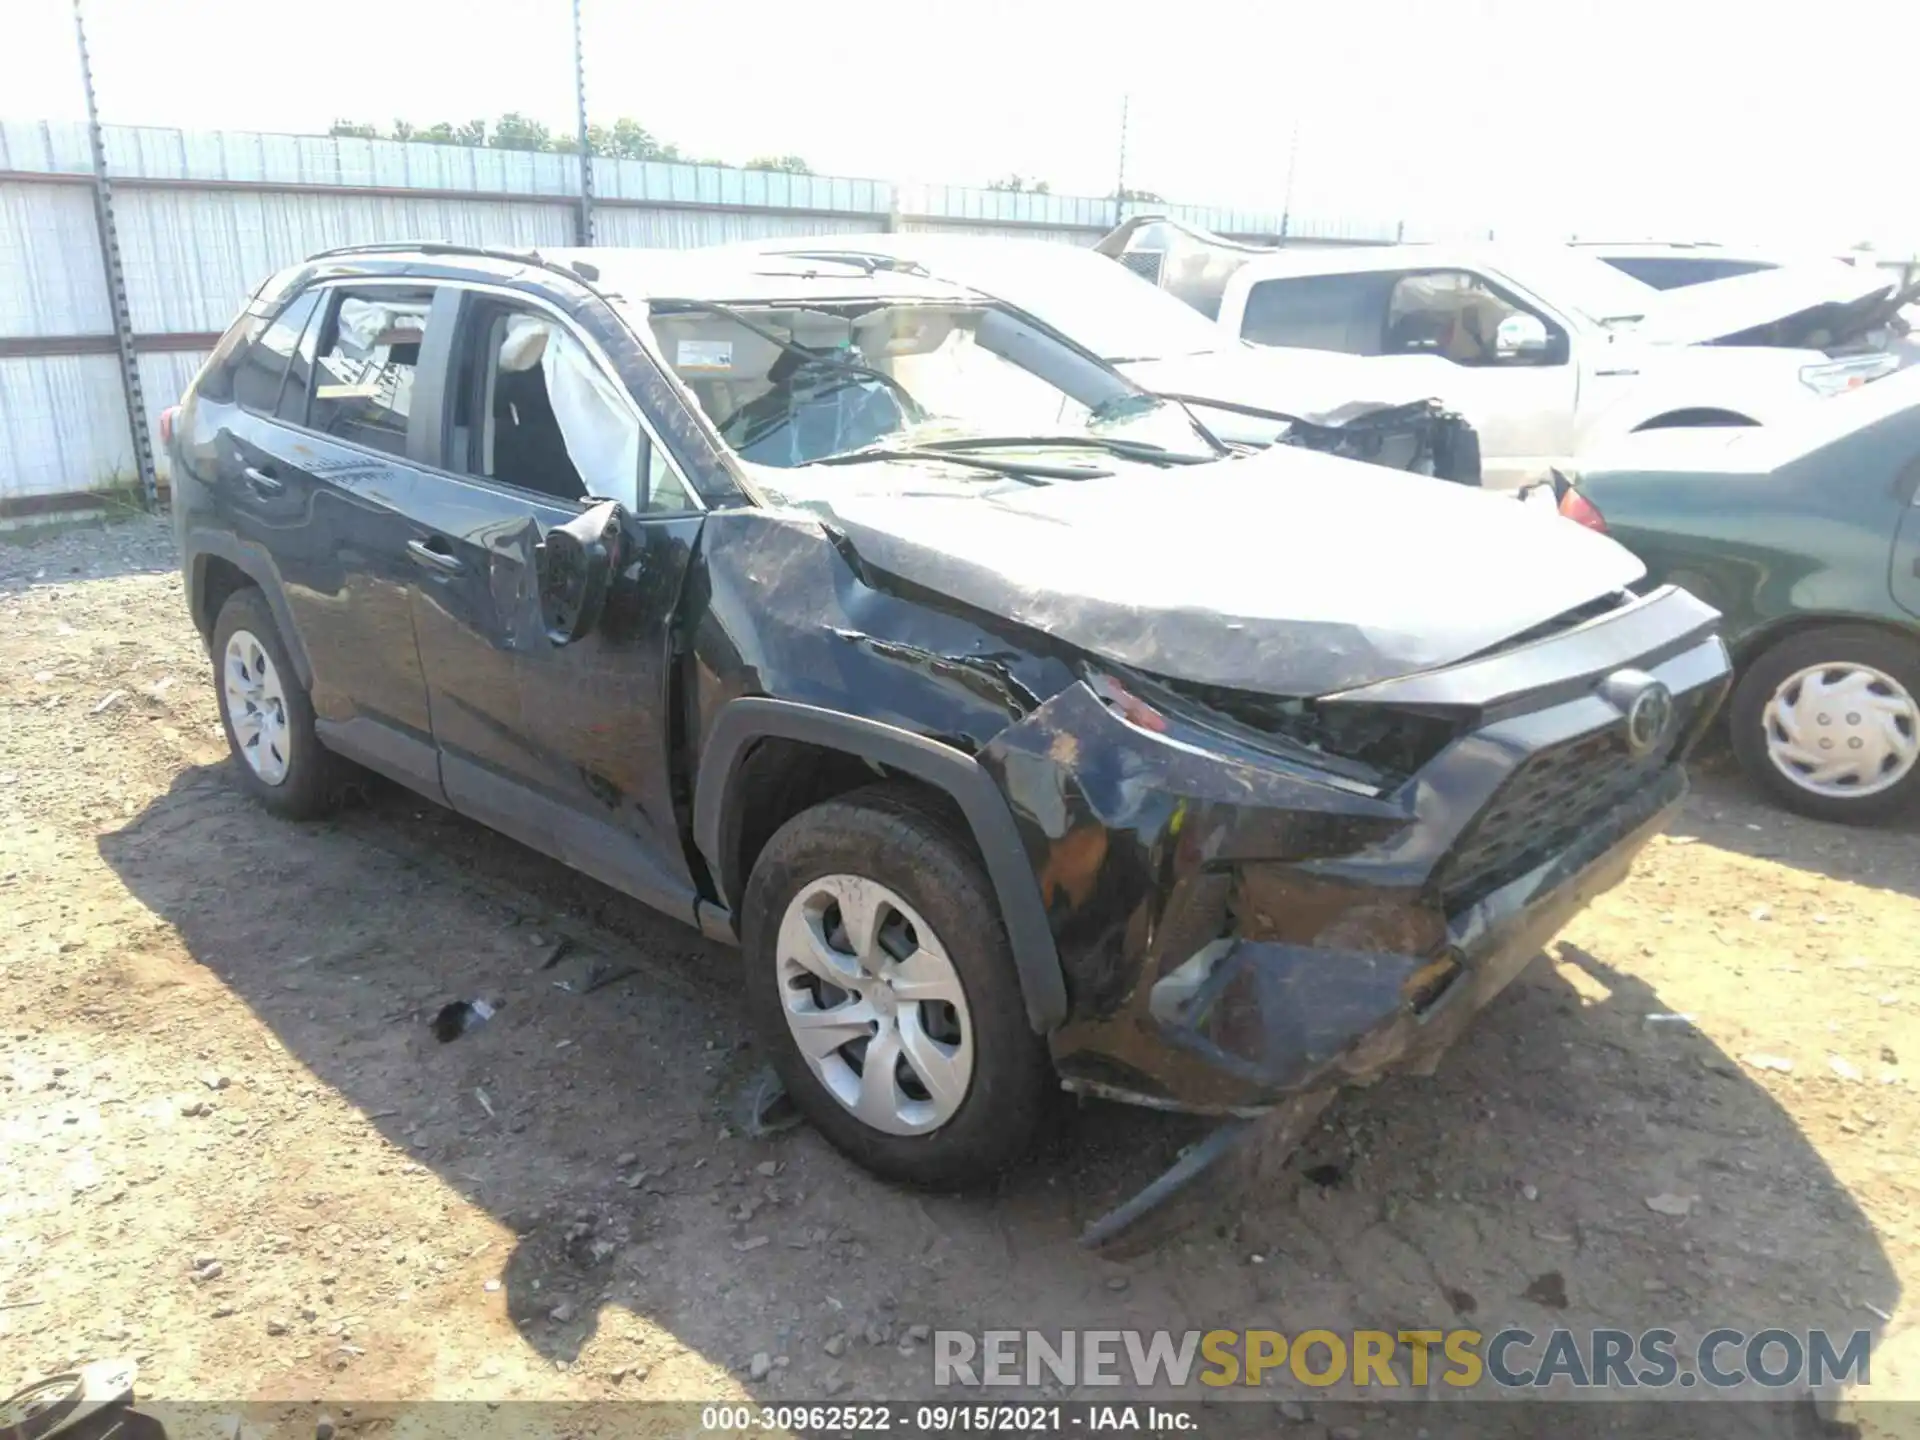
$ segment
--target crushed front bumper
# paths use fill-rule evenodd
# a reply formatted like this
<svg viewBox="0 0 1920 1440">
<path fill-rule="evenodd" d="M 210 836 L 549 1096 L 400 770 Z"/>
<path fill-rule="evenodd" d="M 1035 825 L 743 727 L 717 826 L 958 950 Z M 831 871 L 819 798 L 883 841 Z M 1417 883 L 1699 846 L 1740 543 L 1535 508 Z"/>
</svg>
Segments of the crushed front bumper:
<svg viewBox="0 0 1920 1440">
<path fill-rule="evenodd" d="M 1369 1082 L 1390 1068 L 1426 1075 L 1468 1023 L 1577 912 L 1624 877 L 1635 855 L 1674 815 L 1687 792 L 1684 771 L 1676 767 L 1610 812 L 1572 846 L 1490 893 L 1452 921 L 1433 957 L 1327 949 L 1283 942 L 1233 943 L 1183 1003 L 1161 1005 L 1165 1041 L 1244 1081 L 1257 1093 L 1277 1096 L 1323 1085 Z"/>
<path fill-rule="evenodd" d="M 1372 787 L 1313 772 L 1116 709 L 1086 685 L 1071 686 L 994 741 L 981 758 L 1010 798 L 1047 906 L 1070 995 L 1070 1017 L 1049 1039 L 1063 1085 L 1078 1093 L 1240 1122 L 1270 1115 L 1283 1129 L 1330 1092 L 1399 1069 L 1423 1072 L 1570 917 L 1623 876 L 1637 851 L 1665 824 L 1686 793 L 1685 759 L 1723 697 L 1730 667 L 1710 609 L 1670 588 L 1527 646 L 1375 688 L 1356 702 L 1472 715 L 1474 721 L 1403 783 Z M 1625 696 L 1651 685 L 1672 701 L 1655 741 L 1629 737 Z"/>
</svg>

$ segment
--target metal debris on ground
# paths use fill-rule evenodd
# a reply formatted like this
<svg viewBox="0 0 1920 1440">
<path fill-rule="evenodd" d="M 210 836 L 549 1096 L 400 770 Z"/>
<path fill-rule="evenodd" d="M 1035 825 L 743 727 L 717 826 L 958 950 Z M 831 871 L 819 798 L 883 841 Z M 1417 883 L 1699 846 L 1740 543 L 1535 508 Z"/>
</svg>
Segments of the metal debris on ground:
<svg viewBox="0 0 1920 1440">
<path fill-rule="evenodd" d="M 768 1065 L 755 1072 L 735 1099 L 731 1112 L 736 1123 L 749 1138 L 762 1138 L 788 1130 L 799 1124 L 802 1118 L 775 1071 Z"/>
<path fill-rule="evenodd" d="M 640 973 L 636 966 L 602 963 L 592 966 L 579 993 L 588 994 Z"/>
<path fill-rule="evenodd" d="M 438 1011 L 431 1022 L 431 1028 L 436 1039 L 445 1044 L 452 1041 L 493 1017 L 495 1008 L 484 1000 L 450 1002 Z"/>
</svg>

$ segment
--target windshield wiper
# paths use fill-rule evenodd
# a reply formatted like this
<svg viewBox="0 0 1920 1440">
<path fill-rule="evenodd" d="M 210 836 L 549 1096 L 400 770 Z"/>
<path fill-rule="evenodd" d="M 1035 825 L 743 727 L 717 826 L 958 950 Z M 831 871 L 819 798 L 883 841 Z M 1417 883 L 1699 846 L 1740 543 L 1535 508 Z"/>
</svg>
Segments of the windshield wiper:
<svg viewBox="0 0 1920 1440">
<path fill-rule="evenodd" d="M 1102 450 L 1124 458 L 1169 465 L 1206 464 L 1220 457 L 1194 455 L 1172 451 L 1151 442 L 1093 435 L 1053 435 L 1023 436 L 976 436 L 920 441 L 920 449 L 951 451 L 1006 447 L 1089 448 Z"/>
<path fill-rule="evenodd" d="M 823 250 L 778 252 L 781 259 L 833 263 L 861 269 L 869 276 L 882 272 L 908 274 L 923 278 L 932 278 L 921 262 L 867 252 Z"/>
<path fill-rule="evenodd" d="M 926 412 L 913 395 L 894 377 L 864 364 L 826 352 L 814 351 L 759 325 L 734 308 L 720 303 L 680 297 L 664 297 L 649 301 L 649 310 L 670 313 L 676 309 L 708 313 L 725 318 L 805 362 L 869 377 L 883 383 L 903 400 L 909 417 L 918 420 L 926 418 Z"/>
<path fill-rule="evenodd" d="M 896 446 L 878 445 L 824 457 L 807 463 L 811 465 L 845 465 L 888 460 L 930 460 L 958 464 L 1035 483 L 1044 480 L 1080 480 L 1109 478 L 1113 472 L 1095 467 L 1060 465 L 1006 460 L 956 453 L 930 446 Z"/>
</svg>

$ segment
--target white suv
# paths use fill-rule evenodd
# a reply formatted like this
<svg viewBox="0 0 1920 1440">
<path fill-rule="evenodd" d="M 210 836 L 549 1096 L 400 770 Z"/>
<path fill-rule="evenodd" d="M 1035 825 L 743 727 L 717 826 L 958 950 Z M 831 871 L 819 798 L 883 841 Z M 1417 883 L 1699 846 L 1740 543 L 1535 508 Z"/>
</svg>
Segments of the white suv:
<svg viewBox="0 0 1920 1440">
<path fill-rule="evenodd" d="M 1510 490 L 1541 480 L 1602 440 L 1634 430 L 1666 426 L 1773 423 L 1799 407 L 1890 372 L 1901 362 L 1885 348 L 1883 307 L 1893 286 L 1862 271 L 1855 294 L 1835 287 L 1834 267 L 1805 275 L 1791 267 L 1661 293 L 1601 260 L 1562 245 L 1532 249 L 1434 245 L 1284 249 L 1249 253 L 1169 222 L 1136 223 L 1099 247 L 1144 272 L 1146 258 L 1162 286 L 1215 313 L 1226 334 L 1264 344 L 1356 355 L 1462 413 L 1479 432 L 1485 485 Z"/>
</svg>

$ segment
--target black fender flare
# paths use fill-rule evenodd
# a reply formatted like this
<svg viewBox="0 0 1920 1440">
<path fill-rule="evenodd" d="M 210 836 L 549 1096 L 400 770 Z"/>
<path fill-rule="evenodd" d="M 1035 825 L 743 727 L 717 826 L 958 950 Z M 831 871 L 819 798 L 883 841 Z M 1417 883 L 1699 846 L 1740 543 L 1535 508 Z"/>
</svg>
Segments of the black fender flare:
<svg viewBox="0 0 1920 1440">
<path fill-rule="evenodd" d="M 1049 1033 L 1066 1019 L 1068 1007 L 1064 975 L 1037 882 L 1006 800 L 987 772 L 970 756 L 941 743 L 891 725 L 797 702 L 749 696 L 729 702 L 714 721 L 702 750 L 694 790 L 693 825 L 694 842 L 723 891 L 744 889 L 744 877 L 728 876 L 721 837 L 741 756 L 755 740 L 785 738 L 837 750 L 912 776 L 948 794 L 959 807 L 977 843 L 1002 912 L 1029 1021 L 1036 1033 Z M 729 892 L 722 898 L 736 910 L 741 895 Z"/>
<path fill-rule="evenodd" d="M 286 600 L 284 582 L 269 553 L 263 547 L 251 545 L 227 533 L 216 531 L 194 531 L 185 536 L 186 574 L 190 611 L 209 646 L 218 615 L 203 612 L 206 561 L 216 557 L 233 565 L 252 581 L 264 596 L 302 687 L 311 692 L 313 681 L 312 666 Z"/>
</svg>

